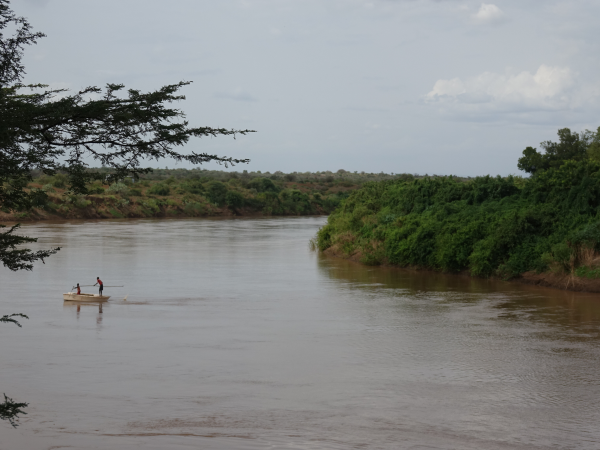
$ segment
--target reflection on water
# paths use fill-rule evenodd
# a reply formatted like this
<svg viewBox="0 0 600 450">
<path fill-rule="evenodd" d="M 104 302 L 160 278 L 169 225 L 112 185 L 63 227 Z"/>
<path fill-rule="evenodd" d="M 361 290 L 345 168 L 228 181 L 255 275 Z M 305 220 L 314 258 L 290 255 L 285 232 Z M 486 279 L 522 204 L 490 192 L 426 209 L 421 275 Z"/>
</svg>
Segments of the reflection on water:
<svg viewBox="0 0 600 450">
<path fill-rule="evenodd" d="M 600 318 L 600 296 L 596 294 L 581 293 L 543 288 L 506 282 L 498 280 L 474 279 L 467 276 L 457 275 L 450 276 L 433 272 L 412 270 L 400 270 L 388 267 L 367 267 L 347 261 L 322 257 L 318 261 L 319 268 L 329 278 L 339 280 L 341 286 L 380 292 L 384 290 L 388 292 L 392 289 L 397 293 L 406 293 L 413 296 L 424 294 L 428 299 L 437 294 L 448 300 L 453 299 L 461 303 L 471 300 L 478 302 L 484 299 L 495 299 L 493 307 L 502 311 L 498 318 L 551 322 L 562 327 L 572 327 L 579 332 L 584 329 L 598 338 Z"/>
<path fill-rule="evenodd" d="M 77 313 L 77 317 L 79 317 L 79 313 L 81 312 L 81 306 L 87 307 L 89 306 L 93 306 L 98 308 L 98 313 L 101 314 L 103 313 L 103 302 L 86 302 L 68 301 L 64 301 L 62 305 L 66 308 L 76 307 Z"/>
<path fill-rule="evenodd" d="M 128 448 L 235 449 L 485 449 L 600 448 L 599 380 L 600 306 L 597 295 L 564 292 L 499 281 L 364 266 L 311 253 L 306 245 L 325 218 L 285 218 L 281 219 L 116 221 L 28 225 L 27 234 L 41 236 L 40 246 L 62 245 L 65 249 L 29 274 L 0 270 L 0 312 L 23 312 L 31 316 L 22 329 L 1 327 L 2 345 L 2 390 L 31 405 L 18 431 L 1 428 L 0 449 L 31 449 L 67 446 L 80 449 Z M 88 284 L 98 276 L 108 285 L 126 285 L 105 294 L 117 299 L 102 306 L 61 302 L 62 291 L 75 283 Z"/>
</svg>

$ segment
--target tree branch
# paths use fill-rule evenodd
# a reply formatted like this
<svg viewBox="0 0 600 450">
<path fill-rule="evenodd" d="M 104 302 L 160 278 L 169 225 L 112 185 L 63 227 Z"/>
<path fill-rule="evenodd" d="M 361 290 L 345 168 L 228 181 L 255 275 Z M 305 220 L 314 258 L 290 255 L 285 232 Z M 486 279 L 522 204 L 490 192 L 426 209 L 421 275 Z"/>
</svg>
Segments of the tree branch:
<svg viewBox="0 0 600 450">
<path fill-rule="evenodd" d="M 21 409 L 27 407 L 29 403 L 18 403 L 9 398 L 4 394 L 5 399 L 4 403 L 0 403 L 0 419 L 4 420 L 8 420 L 11 425 L 15 428 L 19 425 L 15 421 L 17 420 L 20 413 L 21 414 L 25 415 L 28 414 Z"/>
</svg>

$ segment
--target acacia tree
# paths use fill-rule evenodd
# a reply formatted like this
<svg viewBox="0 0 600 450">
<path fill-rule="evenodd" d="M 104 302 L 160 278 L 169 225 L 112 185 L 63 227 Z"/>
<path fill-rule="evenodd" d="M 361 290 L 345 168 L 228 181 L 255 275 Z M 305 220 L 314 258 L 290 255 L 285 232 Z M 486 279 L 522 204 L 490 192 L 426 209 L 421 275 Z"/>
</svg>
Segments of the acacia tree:
<svg viewBox="0 0 600 450">
<path fill-rule="evenodd" d="M 554 167 L 559 167 L 567 160 L 582 160 L 588 158 L 597 158 L 600 151 L 600 126 L 596 133 L 586 130 L 580 133 L 573 132 L 568 128 L 558 129 L 559 142 L 545 141 L 539 145 L 545 152 L 538 152 L 536 148 L 528 147 L 523 151 L 523 155 L 518 161 L 518 168 L 528 173 L 534 174 L 538 171 L 544 170 Z"/>
<path fill-rule="evenodd" d="M 73 94 L 66 90 L 51 90 L 42 84 L 26 85 L 22 83 L 25 72 L 22 59 L 26 47 L 33 44 L 46 35 L 33 31 L 27 19 L 15 15 L 8 0 L 0 0 L 0 209 L 4 211 L 24 210 L 45 203 L 46 195 L 41 189 L 26 189 L 34 169 L 51 176 L 61 171 L 68 176 L 69 190 L 75 194 L 88 194 L 86 187 L 91 181 L 106 178 L 106 174 L 90 167 L 91 163 L 111 168 L 109 181 L 152 171 L 141 165 L 149 160 L 167 158 L 197 164 L 213 161 L 226 166 L 250 161 L 195 152 L 183 153 L 174 150 L 188 142 L 191 137 L 245 134 L 253 131 L 206 127 L 190 127 L 182 110 L 172 108 L 171 104 L 186 98 L 178 93 L 188 82 L 167 85 L 155 91 L 145 93 L 132 89 L 126 90 L 122 84 L 108 84 L 104 89 L 89 87 Z M 38 239 L 16 234 L 19 224 L 2 231 L 6 226 L 0 224 L 0 262 L 10 270 L 32 270 L 34 261 L 43 261 L 61 248 L 33 251 L 21 246 Z M 13 421 L 27 404 L 14 402 L 5 395 L 5 402 L 0 405 L 0 418 Z M 19 323 L 11 315 L 0 318 L 0 322 Z"/>
</svg>

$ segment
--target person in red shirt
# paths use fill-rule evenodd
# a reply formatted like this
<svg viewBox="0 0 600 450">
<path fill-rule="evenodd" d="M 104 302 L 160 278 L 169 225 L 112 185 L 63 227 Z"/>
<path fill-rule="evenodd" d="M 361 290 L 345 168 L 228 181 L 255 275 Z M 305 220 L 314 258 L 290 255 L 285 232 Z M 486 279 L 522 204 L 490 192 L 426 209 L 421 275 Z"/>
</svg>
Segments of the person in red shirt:
<svg viewBox="0 0 600 450">
<path fill-rule="evenodd" d="M 80 295 L 81 294 L 81 290 L 78 282 L 77 285 L 77 295 Z"/>
<path fill-rule="evenodd" d="M 103 282 L 101 281 L 99 277 L 97 277 L 97 283 L 93 286 L 99 285 L 99 295 L 102 296 L 103 290 Z"/>
</svg>

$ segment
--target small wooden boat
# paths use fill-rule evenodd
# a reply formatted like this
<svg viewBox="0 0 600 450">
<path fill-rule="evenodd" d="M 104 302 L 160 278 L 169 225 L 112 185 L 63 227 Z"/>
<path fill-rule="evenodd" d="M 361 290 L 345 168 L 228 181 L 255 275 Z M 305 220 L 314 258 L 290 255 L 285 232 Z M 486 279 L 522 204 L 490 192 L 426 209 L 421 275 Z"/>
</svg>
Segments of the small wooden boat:
<svg viewBox="0 0 600 450">
<path fill-rule="evenodd" d="M 71 292 L 63 294 L 64 301 L 90 302 L 94 303 L 103 302 L 107 302 L 110 296 L 102 296 L 91 294 L 83 294 L 85 293 L 78 294 Z"/>
</svg>

